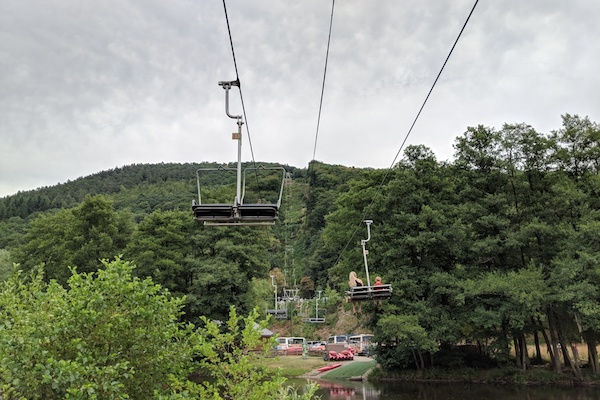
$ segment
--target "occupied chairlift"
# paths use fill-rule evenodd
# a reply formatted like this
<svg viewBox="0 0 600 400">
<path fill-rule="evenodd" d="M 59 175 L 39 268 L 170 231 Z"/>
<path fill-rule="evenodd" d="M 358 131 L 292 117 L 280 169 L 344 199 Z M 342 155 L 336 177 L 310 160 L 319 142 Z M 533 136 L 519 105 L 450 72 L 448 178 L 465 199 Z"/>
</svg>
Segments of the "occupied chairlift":
<svg viewBox="0 0 600 400">
<path fill-rule="evenodd" d="M 269 315 L 273 315 L 275 319 L 287 319 L 287 310 L 285 309 L 278 309 L 277 303 L 278 305 L 277 290 L 277 286 L 274 281 L 274 275 L 270 275 L 272 281 L 272 285 L 274 288 L 274 309 L 267 309 L 266 312 Z"/>
<path fill-rule="evenodd" d="M 379 300 L 387 299 L 391 297 L 392 291 L 392 286 L 389 284 L 384 284 L 376 286 L 371 286 L 367 258 L 368 250 L 366 250 L 366 243 L 371 239 L 370 226 L 373 222 L 372 220 L 363 220 L 367 227 L 368 235 L 367 239 L 361 240 L 361 246 L 362 246 L 367 282 L 367 286 L 358 286 L 352 287 L 346 293 L 350 301 Z"/>
<path fill-rule="evenodd" d="M 236 120 L 238 131 L 232 134 L 233 140 L 238 140 L 238 149 L 237 168 L 220 167 L 216 168 L 200 168 L 196 172 L 198 195 L 198 203 L 194 200 L 192 204 L 195 220 L 206 225 L 273 225 L 277 219 L 280 208 L 286 171 L 283 167 L 267 167 L 261 166 L 254 168 L 245 168 L 242 173 L 241 161 L 242 129 L 243 122 L 241 115 L 231 115 L 229 111 L 229 90 L 234 86 L 239 87 L 239 80 L 218 83 L 225 91 L 225 110 L 228 117 Z M 236 183 L 236 195 L 232 204 L 203 204 L 201 195 L 200 174 L 208 171 L 236 171 L 237 178 Z M 281 171 L 282 175 L 281 185 L 278 199 L 276 203 L 268 203 L 252 204 L 244 203 L 246 188 L 246 171 L 274 170 Z"/>
<path fill-rule="evenodd" d="M 317 297 L 315 299 L 315 318 L 305 318 L 302 320 L 303 322 L 314 323 L 323 323 L 325 322 L 325 318 L 319 318 L 318 313 L 318 304 L 321 297 L 321 292 L 319 289 Z"/>
</svg>

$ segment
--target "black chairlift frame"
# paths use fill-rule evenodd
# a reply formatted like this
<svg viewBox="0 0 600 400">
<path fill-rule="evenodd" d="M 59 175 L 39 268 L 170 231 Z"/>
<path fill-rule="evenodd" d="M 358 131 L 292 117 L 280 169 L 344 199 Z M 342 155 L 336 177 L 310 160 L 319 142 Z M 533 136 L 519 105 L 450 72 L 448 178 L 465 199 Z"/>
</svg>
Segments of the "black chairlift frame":
<svg viewBox="0 0 600 400">
<path fill-rule="evenodd" d="M 277 220 L 282 198 L 286 170 L 282 167 L 265 167 L 247 168 L 242 172 L 241 162 L 242 128 L 243 123 L 241 115 L 231 115 L 229 111 L 229 90 L 234 86 L 239 87 L 239 80 L 218 82 L 225 91 L 225 110 L 228 117 L 235 119 L 238 127 L 237 132 L 232 134 L 232 139 L 238 141 L 238 151 L 237 168 L 220 167 L 216 168 L 200 168 L 196 172 L 198 195 L 198 203 L 194 200 L 192 204 L 195 220 L 206 225 L 273 225 Z M 276 203 L 245 204 L 244 200 L 246 184 L 246 172 L 253 170 L 282 170 L 282 180 L 278 199 Z M 236 195 L 232 204 L 203 204 L 201 196 L 200 173 L 210 171 L 235 171 L 237 176 L 236 185 Z"/>
<path fill-rule="evenodd" d="M 267 309 L 266 312 L 266 314 L 271 315 L 273 315 L 275 319 L 287 319 L 287 310 L 285 309 Z"/>
<path fill-rule="evenodd" d="M 311 323 L 323 323 L 325 322 L 325 318 L 319 318 L 318 314 L 318 305 L 319 301 L 321 298 L 321 292 L 319 289 L 317 297 L 315 297 L 315 317 L 313 318 L 306 318 L 302 319 L 302 322 Z"/>
<path fill-rule="evenodd" d="M 270 274 L 272 286 L 274 287 L 274 309 L 266 309 L 266 314 L 269 315 L 273 315 L 275 319 L 287 319 L 288 315 L 287 314 L 287 309 L 285 308 L 277 308 L 278 301 L 277 292 L 277 285 L 275 282 L 275 276 Z"/>
<path fill-rule="evenodd" d="M 325 318 L 305 318 L 301 320 L 303 321 L 301 322 L 312 323 L 323 323 L 325 322 Z"/>
<path fill-rule="evenodd" d="M 367 286 L 358 286 L 352 287 L 345 293 L 350 301 L 382 300 L 390 298 L 392 294 L 392 286 L 389 284 L 384 284 L 375 286 L 371 286 L 368 265 L 367 258 L 368 250 L 366 250 L 366 243 L 371 239 L 370 226 L 373 222 L 372 220 L 363 220 L 367 227 L 368 235 L 367 239 L 361 240 L 361 246 L 362 246 L 365 269 L 367 281 Z"/>
</svg>

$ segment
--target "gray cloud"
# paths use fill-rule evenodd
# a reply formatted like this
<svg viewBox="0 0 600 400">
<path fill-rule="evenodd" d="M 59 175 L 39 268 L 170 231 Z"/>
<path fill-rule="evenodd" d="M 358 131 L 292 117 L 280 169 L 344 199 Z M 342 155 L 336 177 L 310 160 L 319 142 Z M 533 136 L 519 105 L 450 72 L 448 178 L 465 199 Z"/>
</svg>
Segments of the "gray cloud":
<svg viewBox="0 0 600 400">
<path fill-rule="evenodd" d="M 96 2 L 68 0 L 26 1 L 4 0 L 0 6 L 0 195 L 52 184 L 113 167 L 138 162 L 231 161 L 236 155 L 229 134 L 236 126 L 223 113 L 223 94 L 216 81 L 235 78 L 221 1 L 169 1 L 141 0 Z M 600 68 L 599 2 L 592 0 L 481 1 L 409 142 L 427 144 L 442 159 L 452 158 L 454 138 L 475 123 L 498 126 L 504 122 L 527 122 L 544 132 L 560 127 L 560 113 L 578 113 L 600 121 L 600 81 L 595 78 Z M 337 1 L 317 158 L 326 162 L 387 168 L 470 8 L 472 0 L 399 1 L 389 0 L 369 1 Z M 305 166 L 312 154 L 331 2 L 319 0 L 291 1 L 229 0 L 228 5 L 256 159 Z M 244 158 L 251 159 L 246 140 Z M 234 100 L 231 107 L 239 110 L 239 102 Z"/>
</svg>

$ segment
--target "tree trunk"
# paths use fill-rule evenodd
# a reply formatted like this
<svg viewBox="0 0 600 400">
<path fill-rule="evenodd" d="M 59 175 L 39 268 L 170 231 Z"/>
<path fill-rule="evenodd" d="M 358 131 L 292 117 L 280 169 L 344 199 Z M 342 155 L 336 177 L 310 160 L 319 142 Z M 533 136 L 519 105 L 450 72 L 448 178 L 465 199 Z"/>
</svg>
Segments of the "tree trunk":
<svg viewBox="0 0 600 400">
<path fill-rule="evenodd" d="M 508 335 L 507 326 L 507 322 L 503 320 L 502 327 L 501 346 L 502 352 L 505 358 L 505 360 L 507 363 L 510 359 L 510 348 Z"/>
<path fill-rule="evenodd" d="M 413 348 L 412 353 L 415 365 L 417 370 L 420 370 L 419 365 L 416 354 L 414 349 Z"/>
<path fill-rule="evenodd" d="M 581 372 L 578 365 L 573 361 L 570 358 L 568 351 L 567 343 L 564 338 L 564 336 L 561 330 L 557 328 L 557 332 L 559 341 L 565 362 L 571 369 L 576 379 L 580 380 L 582 379 Z"/>
<path fill-rule="evenodd" d="M 548 336 L 545 329 L 542 329 L 542 335 L 544 336 L 544 340 L 546 343 L 546 351 L 547 349 L 549 356 L 550 354 L 550 362 L 552 363 L 552 367 L 558 375 L 561 371 L 560 364 L 560 360 L 558 359 L 558 355 L 557 351 L 556 346 L 553 345 Z"/>
<path fill-rule="evenodd" d="M 562 365 L 561 367 L 560 357 L 558 349 L 558 343 L 556 335 L 556 331 L 550 311 L 548 311 L 547 314 L 550 336 L 551 340 L 546 343 L 550 343 L 552 350 L 552 358 L 554 371 L 560 374 Z M 547 341 L 547 336 L 544 330 L 544 336 Z"/>
<path fill-rule="evenodd" d="M 516 335 L 513 335 L 513 342 L 515 353 L 515 360 L 517 368 L 521 369 L 523 368 L 521 363 L 522 359 L 521 354 L 521 347 Z"/>
<path fill-rule="evenodd" d="M 534 340 L 536 353 L 535 356 L 535 364 L 539 365 L 543 363 L 542 362 L 541 352 L 539 339 L 538 332 L 536 329 L 534 332 Z"/>
<path fill-rule="evenodd" d="M 521 347 L 521 361 L 523 370 L 526 370 L 530 363 L 525 335 L 522 333 L 519 339 L 519 340 Z"/>
<path fill-rule="evenodd" d="M 419 350 L 417 350 L 418 358 L 419 356 L 420 366 L 423 371 L 425 369 L 425 365 L 423 356 L 421 351 Z"/>
<path fill-rule="evenodd" d="M 598 375 L 600 371 L 598 359 L 597 346 L 596 340 L 590 339 L 588 341 L 587 339 L 588 353 L 588 358 L 589 362 L 592 372 L 594 375 Z"/>
</svg>

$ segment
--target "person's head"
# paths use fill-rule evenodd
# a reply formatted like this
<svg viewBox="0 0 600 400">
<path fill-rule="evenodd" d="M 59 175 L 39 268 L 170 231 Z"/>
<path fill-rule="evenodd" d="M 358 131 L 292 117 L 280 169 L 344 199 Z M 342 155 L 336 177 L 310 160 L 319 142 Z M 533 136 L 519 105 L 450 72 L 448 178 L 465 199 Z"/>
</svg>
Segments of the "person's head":
<svg viewBox="0 0 600 400">
<path fill-rule="evenodd" d="M 355 286 L 356 281 L 357 277 L 356 273 L 355 271 L 351 271 L 349 275 L 349 282 L 351 286 Z"/>
<path fill-rule="evenodd" d="M 381 283 L 382 279 L 380 276 L 378 276 L 375 278 L 375 282 L 377 282 Z"/>
</svg>

